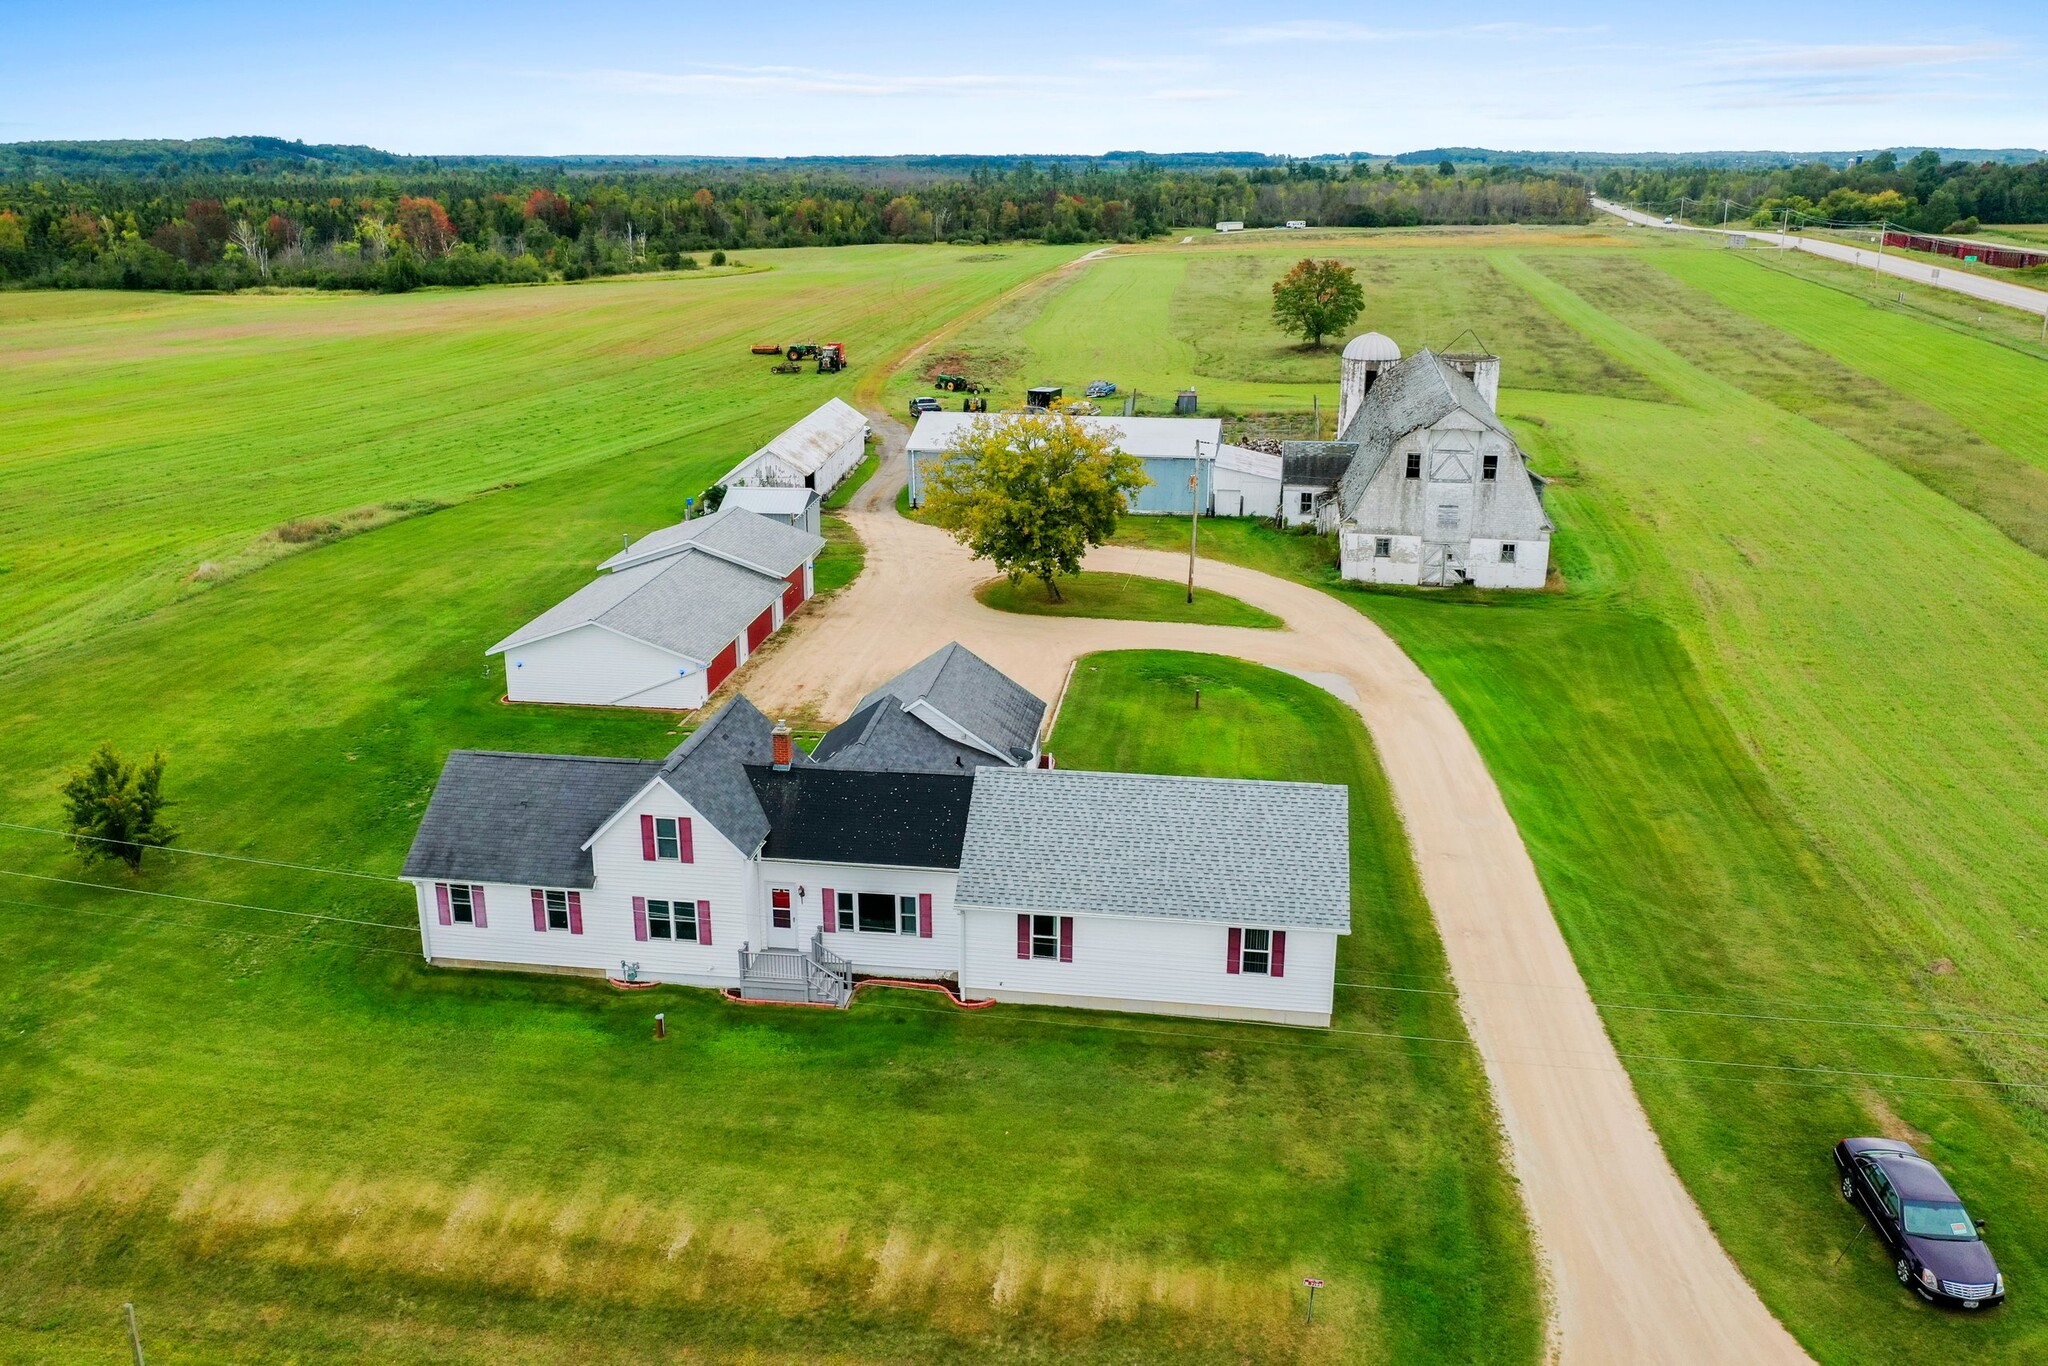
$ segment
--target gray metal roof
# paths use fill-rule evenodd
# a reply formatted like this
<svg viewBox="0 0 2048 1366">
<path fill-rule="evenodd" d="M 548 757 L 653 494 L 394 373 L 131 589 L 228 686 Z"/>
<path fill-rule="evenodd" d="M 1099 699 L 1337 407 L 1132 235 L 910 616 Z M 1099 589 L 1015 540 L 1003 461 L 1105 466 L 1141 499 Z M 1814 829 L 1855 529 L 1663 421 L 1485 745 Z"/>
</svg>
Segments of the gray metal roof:
<svg viewBox="0 0 2048 1366">
<path fill-rule="evenodd" d="M 1333 488 L 1341 478 L 1359 450 L 1357 442 L 1288 440 L 1281 443 L 1282 478 L 1283 484 Z"/>
<path fill-rule="evenodd" d="M 830 768 L 888 772 L 970 773 L 980 765 L 1002 762 L 981 749 L 951 739 L 904 710 L 893 696 L 876 696 L 855 711 L 852 716 L 823 736 L 811 754 L 816 763 Z"/>
<path fill-rule="evenodd" d="M 1124 915 L 1350 931 L 1348 789 L 1332 785 L 1061 770 L 985 768 L 976 772 L 956 894 L 960 906 L 1052 913 Z"/>
<path fill-rule="evenodd" d="M 772 724 L 745 696 L 738 696 L 699 727 L 659 765 L 660 778 L 744 853 L 751 854 L 769 834 L 770 824 L 747 777 L 744 764 L 772 764 Z M 809 758 L 798 748 L 793 753 L 793 766 L 809 766 Z"/>
<path fill-rule="evenodd" d="M 1380 374 L 1341 435 L 1344 441 L 1358 444 L 1358 452 L 1341 479 L 1340 501 L 1349 516 L 1395 443 L 1410 432 L 1435 424 L 1453 412 L 1463 410 L 1489 428 L 1513 439 L 1467 376 L 1426 348 L 1392 365 Z"/>
<path fill-rule="evenodd" d="M 785 586 L 780 580 L 708 554 L 694 552 L 652 561 L 600 577 L 490 648 L 487 654 L 496 654 L 588 624 L 596 624 L 705 665 L 743 632 L 748 624 L 781 596 Z M 768 522 L 788 533 L 794 528 Z"/>
<path fill-rule="evenodd" d="M 750 461 L 765 453 L 807 475 L 815 475 L 830 457 L 856 436 L 866 433 L 868 422 L 862 412 L 835 396 L 779 434 L 749 457 Z"/>
<path fill-rule="evenodd" d="M 1025 762 L 1032 756 L 1047 704 L 956 642 L 948 644 L 865 696 L 856 712 L 882 697 L 894 698 L 905 711 L 922 703 L 1012 762 Z"/>
<path fill-rule="evenodd" d="M 581 845 L 660 770 L 659 761 L 459 750 L 449 756 L 403 867 L 403 877 L 512 884 L 548 888 L 591 888 L 594 883 L 591 856 Z M 507 908 L 499 914 L 517 913 L 519 908 Z"/>
<path fill-rule="evenodd" d="M 826 542 L 821 537 L 773 517 L 764 516 L 737 503 L 726 503 L 713 513 L 652 532 L 603 562 L 599 568 L 615 571 L 696 549 L 752 567 L 781 579 L 816 557 Z"/>
</svg>

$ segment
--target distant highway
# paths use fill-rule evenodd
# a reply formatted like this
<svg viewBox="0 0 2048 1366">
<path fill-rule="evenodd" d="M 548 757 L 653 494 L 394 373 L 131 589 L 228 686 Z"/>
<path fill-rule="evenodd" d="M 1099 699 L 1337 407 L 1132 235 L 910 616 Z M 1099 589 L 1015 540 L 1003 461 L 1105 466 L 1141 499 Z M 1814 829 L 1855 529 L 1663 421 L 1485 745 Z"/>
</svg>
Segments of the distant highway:
<svg viewBox="0 0 2048 1366">
<path fill-rule="evenodd" d="M 1704 228 L 1673 222 L 1595 197 L 1591 201 L 1597 209 L 1639 225 L 1690 232 L 1725 233 L 1740 231 L 1743 235 L 1781 247 L 1794 248 L 1868 269 L 1874 266 L 1883 273 L 2029 312 L 2048 319 L 2048 291 L 1975 275 L 1961 269 L 1932 266 L 1921 261 L 1860 249 L 1830 240 L 1749 228 L 1737 229 Z"/>
</svg>

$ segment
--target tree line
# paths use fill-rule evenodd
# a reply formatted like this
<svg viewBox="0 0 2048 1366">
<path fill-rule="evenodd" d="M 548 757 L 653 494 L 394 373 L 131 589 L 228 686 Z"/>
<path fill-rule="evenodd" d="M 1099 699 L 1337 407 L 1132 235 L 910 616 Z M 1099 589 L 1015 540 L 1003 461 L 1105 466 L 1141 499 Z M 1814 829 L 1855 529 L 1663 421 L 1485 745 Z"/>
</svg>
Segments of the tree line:
<svg viewBox="0 0 2048 1366">
<path fill-rule="evenodd" d="M 1944 161 L 1930 149 L 1901 162 L 1892 152 L 1881 152 L 1845 169 L 1819 163 L 1767 170 L 1706 166 L 1666 168 L 1613 168 L 1602 173 L 1595 182 L 1602 197 L 1645 204 L 1660 212 L 1676 212 L 1684 199 L 1689 216 L 1719 221 L 1725 206 L 1732 220 L 1748 220 L 1760 225 L 1776 222 L 1789 213 L 1794 227 L 1806 220 L 1865 223 L 1882 220 L 1933 233 L 1971 231 L 1981 223 L 2035 223 L 2048 221 L 2048 159 L 2024 163 Z"/>
<path fill-rule="evenodd" d="M 173 170 L 0 178 L 0 280 L 20 286 L 215 289 L 265 284 L 396 290 L 427 284 L 479 284 L 693 267 L 701 253 L 741 249 L 893 242 L 1126 241 L 1231 218 L 1270 227 L 1295 219 L 1331 226 L 1584 222 L 1590 218 L 1588 187 L 1580 176 L 1514 167 L 1397 166 L 1388 162 L 1299 162 L 1246 168 L 1018 161 L 970 163 L 964 172 L 886 183 L 841 172 L 688 168 L 590 173 L 525 165 L 326 170 L 296 166 L 258 171 Z"/>
</svg>

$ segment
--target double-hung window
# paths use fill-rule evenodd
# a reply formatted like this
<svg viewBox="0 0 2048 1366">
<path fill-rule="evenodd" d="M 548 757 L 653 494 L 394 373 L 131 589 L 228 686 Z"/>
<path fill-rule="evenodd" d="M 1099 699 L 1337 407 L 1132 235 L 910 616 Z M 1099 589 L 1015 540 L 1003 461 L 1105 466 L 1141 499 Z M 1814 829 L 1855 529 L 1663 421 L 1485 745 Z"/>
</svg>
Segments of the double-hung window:
<svg viewBox="0 0 2048 1366">
<path fill-rule="evenodd" d="M 552 930 L 569 930 L 571 926 L 568 892 L 554 890 L 548 890 L 543 893 L 546 919 L 548 928 Z"/>
<path fill-rule="evenodd" d="M 1302 491 L 1299 495 L 1299 502 L 1298 509 L 1300 515 L 1311 515 L 1314 511 L 1314 493 L 1310 491 Z"/>
<path fill-rule="evenodd" d="M 463 884 L 449 884 L 448 889 L 451 916 L 454 923 L 471 925 L 475 923 L 474 907 L 471 887 Z"/>
<path fill-rule="evenodd" d="M 1241 962 L 1241 971 L 1246 974 L 1269 975 L 1271 963 L 1271 945 L 1272 933 L 1269 929 L 1249 928 L 1244 932 Z"/>
<path fill-rule="evenodd" d="M 676 818 L 656 817 L 654 821 L 656 859 L 662 861 L 679 861 L 681 856 L 678 824 Z"/>
<path fill-rule="evenodd" d="M 835 922 L 837 930 L 850 931 L 854 929 L 856 923 L 857 893 L 841 891 L 836 893 Z"/>
<path fill-rule="evenodd" d="M 674 901 L 650 899 L 646 903 L 648 933 L 651 939 L 695 942 L 699 939 L 696 904 L 691 901 Z"/>
<path fill-rule="evenodd" d="M 1031 957 L 1035 959 L 1057 959 L 1059 955 L 1059 917 L 1048 915 L 1033 915 L 1031 919 L 1031 936 L 1030 941 Z"/>
<path fill-rule="evenodd" d="M 1233 975 L 1253 975 L 1282 978 L 1285 974 L 1287 932 L 1255 927 L 1230 927 L 1227 937 L 1226 973 Z"/>
</svg>

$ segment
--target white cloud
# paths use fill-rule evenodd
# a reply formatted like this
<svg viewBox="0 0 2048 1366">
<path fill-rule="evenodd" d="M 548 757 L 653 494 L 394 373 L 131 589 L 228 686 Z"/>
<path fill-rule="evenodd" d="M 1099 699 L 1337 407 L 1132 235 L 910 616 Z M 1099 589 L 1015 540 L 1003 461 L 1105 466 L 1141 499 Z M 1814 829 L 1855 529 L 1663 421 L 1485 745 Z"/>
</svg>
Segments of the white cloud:
<svg viewBox="0 0 2048 1366">
<path fill-rule="evenodd" d="M 1846 44 L 1729 49 L 1719 60 L 1733 66 L 1793 71 L 1876 72 L 1909 68 L 1944 66 L 1991 60 L 2010 54 L 2011 45 L 2001 42 L 1968 43 Z"/>
<path fill-rule="evenodd" d="M 1243 92 L 1238 90 L 1207 87 L 1187 87 L 1155 90 L 1147 93 L 1146 98 L 1156 101 L 1196 103 L 1228 100 L 1238 98 Z"/>
<path fill-rule="evenodd" d="M 776 94 L 812 94 L 874 97 L 933 96 L 1027 89 L 1066 79 L 1035 74 L 1014 76 L 994 73 L 906 74 L 842 72 L 790 66 L 711 66 L 678 72 L 613 69 L 534 73 L 544 77 L 616 93 L 679 95 L 740 91 Z"/>
</svg>

